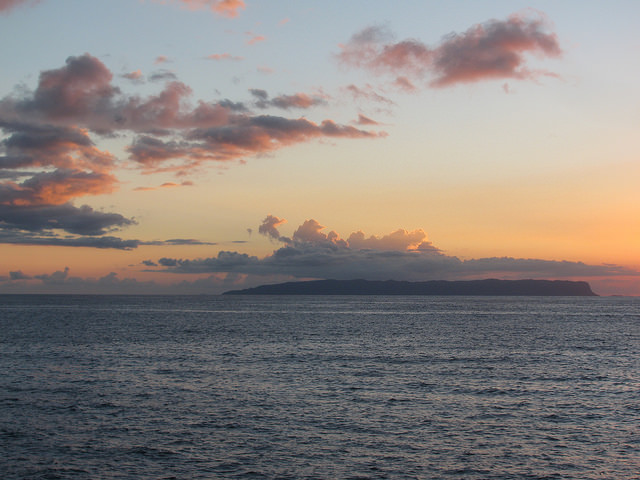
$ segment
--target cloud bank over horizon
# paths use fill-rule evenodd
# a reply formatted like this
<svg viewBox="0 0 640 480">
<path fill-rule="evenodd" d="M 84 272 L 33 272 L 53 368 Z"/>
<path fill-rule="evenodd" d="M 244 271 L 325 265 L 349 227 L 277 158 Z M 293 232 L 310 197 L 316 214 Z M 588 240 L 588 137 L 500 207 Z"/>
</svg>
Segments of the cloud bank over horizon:
<svg viewBox="0 0 640 480">
<path fill-rule="evenodd" d="M 507 257 L 497 257 L 460 260 L 457 256 L 448 255 L 431 243 L 423 229 L 408 230 L 398 229 L 383 236 L 367 235 L 360 229 L 343 238 L 334 230 L 324 233 L 326 228 L 314 219 L 308 219 L 296 228 L 291 236 L 283 235 L 280 230 L 287 220 L 268 214 L 258 228 L 258 232 L 281 246 L 262 258 L 237 251 L 221 250 L 213 257 L 190 259 L 164 257 L 143 261 L 139 268 L 145 272 L 162 272 L 168 275 L 161 281 L 140 281 L 130 278 L 120 278 L 113 272 L 99 278 L 84 278 L 72 276 L 67 268 L 55 272 L 29 275 L 20 270 L 8 272 L 8 276 L 0 277 L 0 292 L 25 291 L 58 293 L 74 291 L 113 293 L 221 293 L 226 290 L 294 280 L 327 279 L 348 280 L 352 279 L 420 281 L 435 280 L 465 280 L 491 278 L 510 279 L 553 279 L 590 280 L 640 277 L 640 271 L 617 265 L 591 265 L 579 262 Z M 189 239 L 166 240 L 166 244 L 191 244 L 199 242 Z M 189 278 L 173 282 L 174 275 Z"/>
<path fill-rule="evenodd" d="M 349 279 L 426 281 L 424 280 L 495 278 L 511 279 L 534 278 L 570 278 L 624 276 L 640 276 L 640 272 L 626 267 L 614 265 L 590 265 L 578 262 L 523 258 L 499 257 L 462 260 L 455 256 L 448 255 L 431 243 L 423 229 L 409 231 L 400 229 L 383 236 L 367 235 L 359 230 L 342 239 L 336 231 L 323 232 L 326 228 L 314 219 L 307 220 L 295 230 L 290 237 L 281 234 L 279 229 L 287 221 L 269 214 L 258 228 L 259 233 L 282 245 L 270 254 L 262 258 L 235 251 L 221 251 L 214 257 L 193 259 L 161 258 L 151 263 L 163 271 L 176 274 L 229 273 L 268 276 L 272 275 L 287 276 L 299 279 Z"/>
</svg>

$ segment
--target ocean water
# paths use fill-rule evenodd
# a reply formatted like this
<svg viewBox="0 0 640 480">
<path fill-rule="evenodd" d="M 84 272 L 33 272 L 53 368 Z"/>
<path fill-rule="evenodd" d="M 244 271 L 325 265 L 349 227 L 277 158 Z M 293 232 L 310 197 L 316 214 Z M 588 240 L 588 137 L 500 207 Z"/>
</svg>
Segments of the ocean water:
<svg viewBox="0 0 640 480">
<path fill-rule="evenodd" d="M 640 298 L 528 297 L 276 297 L 0 296 L 0 477 L 4 479 L 411 479 L 639 479 L 640 475 Z"/>
</svg>

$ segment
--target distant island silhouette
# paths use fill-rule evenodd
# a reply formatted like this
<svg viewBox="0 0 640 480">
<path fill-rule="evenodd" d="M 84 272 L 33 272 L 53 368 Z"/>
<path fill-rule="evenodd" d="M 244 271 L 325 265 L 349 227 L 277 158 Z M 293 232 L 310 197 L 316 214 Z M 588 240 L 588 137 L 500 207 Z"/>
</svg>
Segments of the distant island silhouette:
<svg viewBox="0 0 640 480">
<path fill-rule="evenodd" d="M 539 280 L 504 280 L 492 279 L 461 281 L 430 281 L 416 282 L 388 280 L 384 281 L 374 281 L 359 279 L 353 280 L 323 280 L 290 282 L 260 286 L 252 288 L 224 292 L 223 295 L 455 295 L 484 296 L 598 296 L 591 289 L 589 283 L 582 281 Z"/>
</svg>

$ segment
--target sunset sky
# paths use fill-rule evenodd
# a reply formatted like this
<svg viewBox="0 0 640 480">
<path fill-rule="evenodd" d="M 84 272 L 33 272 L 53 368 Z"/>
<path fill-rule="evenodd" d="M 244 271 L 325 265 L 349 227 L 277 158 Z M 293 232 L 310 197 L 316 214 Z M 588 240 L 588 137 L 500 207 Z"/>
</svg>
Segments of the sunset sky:
<svg viewBox="0 0 640 480">
<path fill-rule="evenodd" d="M 597 294 L 640 294 L 640 1 L 413 1 L 283 2 L 239 0 L 0 0 L 0 293 L 215 293 L 267 283 L 314 278 L 415 280 L 493 278 L 531 278 L 588 280 Z"/>
</svg>

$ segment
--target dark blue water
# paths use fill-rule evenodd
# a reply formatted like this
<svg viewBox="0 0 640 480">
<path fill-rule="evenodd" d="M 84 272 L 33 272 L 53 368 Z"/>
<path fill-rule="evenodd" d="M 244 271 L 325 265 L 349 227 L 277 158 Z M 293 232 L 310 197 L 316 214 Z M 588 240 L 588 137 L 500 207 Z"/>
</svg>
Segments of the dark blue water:
<svg viewBox="0 0 640 480">
<path fill-rule="evenodd" d="M 0 477 L 4 479 L 264 479 L 375 479 L 379 478 L 466 479 L 640 479 L 640 299 L 622 298 L 404 297 L 96 297 L 0 296 Z"/>
</svg>

